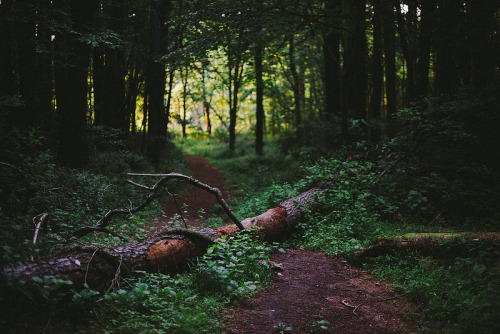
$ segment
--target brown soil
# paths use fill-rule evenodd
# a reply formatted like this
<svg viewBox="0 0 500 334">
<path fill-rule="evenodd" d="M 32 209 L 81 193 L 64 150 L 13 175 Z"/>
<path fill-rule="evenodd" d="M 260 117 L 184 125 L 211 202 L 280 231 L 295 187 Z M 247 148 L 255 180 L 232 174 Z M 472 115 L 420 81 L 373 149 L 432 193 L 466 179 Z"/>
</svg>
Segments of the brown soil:
<svg viewBox="0 0 500 334">
<path fill-rule="evenodd" d="M 239 302 L 224 313 L 230 319 L 225 322 L 225 333 L 231 334 L 250 333 L 340 333 L 345 334 L 360 333 L 410 333 L 415 331 L 415 324 L 404 317 L 405 312 L 410 312 L 413 308 L 403 296 L 391 291 L 389 286 L 369 278 L 367 274 L 355 267 L 347 264 L 345 260 L 328 258 L 323 253 L 297 249 L 287 249 L 285 253 L 275 252 L 271 260 L 282 265 L 282 270 L 275 273 L 275 279 L 267 289 L 250 298 Z M 164 207 L 166 216 L 152 224 L 159 229 L 169 227 L 169 220 L 185 202 L 188 205 L 183 215 L 189 225 L 198 227 L 202 221 L 198 218 L 198 210 L 203 209 L 210 213 L 217 200 L 211 195 L 196 187 L 186 186 L 186 192 L 175 201 L 170 200 Z M 193 177 L 204 183 L 220 189 L 227 200 L 231 193 L 224 187 L 224 176 L 201 157 L 186 155 Z"/>
<path fill-rule="evenodd" d="M 360 333 L 413 333 L 416 325 L 411 321 L 404 318 L 404 314 L 413 308 L 404 297 L 391 291 L 389 286 L 369 278 L 367 274 L 339 259 L 332 259 L 319 252 L 297 249 L 287 249 L 285 253 L 276 252 L 272 257 L 272 261 L 282 264 L 283 271 L 276 273 L 274 282 L 268 288 L 249 299 L 243 300 L 225 312 L 232 319 L 226 323 L 225 332 L 229 334 L 256 333 L 340 333 L 345 334 Z"/>
</svg>

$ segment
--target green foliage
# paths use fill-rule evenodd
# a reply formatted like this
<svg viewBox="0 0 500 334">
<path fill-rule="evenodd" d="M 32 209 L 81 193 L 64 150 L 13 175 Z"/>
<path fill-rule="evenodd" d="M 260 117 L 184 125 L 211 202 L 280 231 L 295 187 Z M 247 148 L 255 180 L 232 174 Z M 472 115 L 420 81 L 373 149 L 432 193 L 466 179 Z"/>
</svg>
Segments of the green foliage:
<svg viewBox="0 0 500 334">
<path fill-rule="evenodd" d="M 368 266 L 376 277 L 394 281 L 393 287 L 404 292 L 416 303 L 424 303 L 420 312 L 424 313 L 430 320 L 443 324 L 445 333 L 496 333 L 500 329 L 497 319 L 500 309 L 498 301 L 500 297 L 500 275 L 496 267 L 499 251 L 483 245 L 482 250 L 469 257 L 451 257 L 440 261 L 430 258 L 422 258 L 413 253 L 399 254 L 392 254 L 370 260 Z"/>
<path fill-rule="evenodd" d="M 47 333 L 56 332 L 60 333 L 74 331 L 75 328 L 88 321 L 90 313 L 90 307 L 96 300 L 97 292 L 91 290 L 86 287 L 80 291 L 76 291 L 71 281 L 56 278 L 53 276 L 33 277 L 31 282 L 26 282 L 9 278 L 2 275 L 0 279 L 0 284 L 2 288 L 2 294 L 0 294 L 0 303 L 4 306 L 0 315 L 0 332 L 5 333 Z"/>
<path fill-rule="evenodd" d="M 248 231 L 217 241 L 197 263 L 193 265 L 191 273 L 172 277 L 164 274 L 138 273 L 136 277 L 124 280 L 116 291 L 105 294 L 96 309 L 100 320 L 99 325 L 110 331 L 124 333 L 213 333 L 218 332 L 221 326 L 219 312 L 231 299 L 249 296 L 269 281 L 271 270 L 269 254 L 273 247 L 256 242 L 253 233 Z"/>
<path fill-rule="evenodd" d="M 13 264 L 48 255 L 58 248 L 76 228 L 88 225 L 92 225 L 110 209 L 127 208 L 138 205 L 144 200 L 148 193 L 127 183 L 127 172 L 162 172 L 174 170 L 180 172 L 185 172 L 183 155 L 175 146 L 169 147 L 170 152 L 164 154 L 165 160 L 158 166 L 153 167 L 145 158 L 129 149 L 131 139 L 120 130 L 97 128 L 92 131 L 92 141 L 97 149 L 87 168 L 78 170 L 61 167 L 57 165 L 47 138 L 36 129 L 22 130 L 11 128 L 8 133 L 0 135 L 6 144 L 0 150 L 2 161 L 17 167 L 26 178 L 29 184 L 24 182 L 21 174 L 16 170 L 0 165 L 0 213 L 0 224 L 4 232 L 0 237 L 1 245 L 0 264 Z M 145 210 L 127 219 L 117 219 L 112 222 L 110 230 L 133 239 L 146 237 L 148 231 L 146 227 L 148 215 L 159 213 L 160 208 L 156 202 Z M 49 218 L 42 227 L 41 233 L 35 246 L 31 240 L 34 232 L 33 217 L 45 212 L 49 213 Z M 101 233 L 96 240 L 94 236 L 91 241 L 106 246 L 112 246 L 123 242 L 118 238 Z M 149 185 L 155 181 L 149 178 L 138 178 L 134 181 Z M 170 191 L 176 191 L 177 184 L 169 184 Z M 24 210 L 25 203 L 29 204 Z"/>
<path fill-rule="evenodd" d="M 214 297 L 200 295 L 191 282 L 188 276 L 181 276 L 173 277 L 161 274 L 153 274 L 139 273 L 139 276 L 123 283 L 121 288 L 105 295 L 97 310 L 101 321 L 101 325 L 111 332 L 130 333 L 215 333 L 219 325 L 218 314 L 224 302 Z M 102 330 L 95 327 L 96 333 Z"/>
<path fill-rule="evenodd" d="M 207 251 L 203 257 L 199 259 L 198 264 L 193 274 L 193 279 L 199 290 L 206 294 L 214 294 L 231 297 L 243 297 L 253 294 L 257 289 L 270 280 L 271 274 L 271 265 L 269 261 L 269 254 L 273 249 L 273 247 L 255 241 L 254 231 L 250 231 L 240 232 L 233 236 L 220 239 L 211 247 Z"/>
</svg>

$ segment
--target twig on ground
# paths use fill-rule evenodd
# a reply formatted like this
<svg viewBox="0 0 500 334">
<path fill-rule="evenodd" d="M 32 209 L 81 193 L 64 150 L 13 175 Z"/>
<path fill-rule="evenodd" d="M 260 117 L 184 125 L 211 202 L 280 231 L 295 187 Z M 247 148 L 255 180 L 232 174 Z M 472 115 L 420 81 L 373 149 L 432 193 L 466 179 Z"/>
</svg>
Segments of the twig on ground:
<svg viewBox="0 0 500 334">
<path fill-rule="evenodd" d="M 38 215 L 33 218 L 33 223 L 35 226 L 35 230 L 33 238 L 33 244 L 36 244 L 39 232 L 42 225 L 48 217 L 50 215 L 47 213 L 43 213 Z M 37 218 L 39 222 L 35 223 L 35 221 Z"/>
<path fill-rule="evenodd" d="M 345 306 L 351 308 L 353 308 L 353 313 L 355 316 L 359 316 L 356 312 L 357 309 L 362 305 L 364 304 L 362 303 L 356 306 L 351 305 L 345 302 L 345 300 L 342 300 L 341 303 Z"/>
</svg>

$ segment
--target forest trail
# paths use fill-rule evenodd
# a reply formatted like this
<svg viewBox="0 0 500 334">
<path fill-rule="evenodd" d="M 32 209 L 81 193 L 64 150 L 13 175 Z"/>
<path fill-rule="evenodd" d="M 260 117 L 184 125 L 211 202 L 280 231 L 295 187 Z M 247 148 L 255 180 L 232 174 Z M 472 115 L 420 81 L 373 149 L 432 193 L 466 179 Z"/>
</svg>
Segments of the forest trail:
<svg viewBox="0 0 500 334">
<path fill-rule="evenodd" d="M 272 261 L 281 264 L 282 270 L 274 273 L 274 279 L 271 285 L 251 298 L 240 301 L 224 312 L 229 319 L 224 321 L 224 333 L 230 334 L 295 333 L 340 333 L 345 334 L 364 333 L 411 333 L 415 331 L 415 324 L 403 315 L 412 311 L 413 307 L 403 296 L 390 290 L 390 286 L 373 280 L 363 271 L 349 264 L 344 259 L 332 259 L 322 253 L 297 249 L 287 249 L 285 253 L 277 252 L 272 255 Z M 154 227 L 161 229 L 169 226 L 172 216 L 180 210 L 184 211 L 183 216 L 189 226 L 198 226 L 203 222 L 199 217 L 200 208 L 209 213 L 216 203 L 215 197 L 198 188 L 186 185 L 182 194 L 176 197 L 176 201 L 170 201 L 164 207 L 165 217 L 153 222 Z M 204 158 L 185 154 L 194 179 L 220 189 L 226 200 L 231 193 L 226 189 L 224 176 Z M 187 207 L 182 208 L 185 202 Z"/>
<path fill-rule="evenodd" d="M 171 226 L 174 219 L 174 215 L 178 214 L 179 216 L 175 223 L 184 225 L 185 222 L 188 226 L 199 227 L 203 222 L 203 218 L 200 217 L 200 210 L 209 213 L 217 203 L 215 196 L 206 192 L 206 191 L 191 185 L 185 184 L 181 194 L 169 199 L 167 203 L 163 206 L 164 216 L 158 219 L 152 221 L 153 230 L 166 228 Z M 222 193 L 223 198 L 226 200 L 230 197 L 230 191 L 226 189 L 224 176 L 203 157 L 190 155 L 185 153 L 186 158 L 193 178 L 212 187 L 218 188 Z M 222 213 L 221 218 L 226 219 L 224 213 Z M 206 218 L 206 213 L 202 215 Z"/>
</svg>

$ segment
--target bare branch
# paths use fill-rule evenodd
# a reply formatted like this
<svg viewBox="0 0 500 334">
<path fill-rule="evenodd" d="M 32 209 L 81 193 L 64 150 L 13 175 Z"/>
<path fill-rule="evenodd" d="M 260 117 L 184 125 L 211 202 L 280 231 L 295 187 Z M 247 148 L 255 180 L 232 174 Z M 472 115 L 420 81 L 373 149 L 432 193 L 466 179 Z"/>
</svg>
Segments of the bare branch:
<svg viewBox="0 0 500 334">
<path fill-rule="evenodd" d="M 161 174 L 151 174 L 131 173 L 126 174 L 132 176 L 139 176 L 158 177 L 162 178 L 150 189 L 156 192 L 159 186 L 171 179 L 179 179 L 213 194 L 214 194 L 218 202 L 223 208 L 226 213 L 231 219 L 238 227 L 238 228 L 242 230 L 245 228 L 243 226 L 231 210 L 223 198 L 222 194 L 218 188 L 215 188 L 201 182 L 191 177 L 181 174 L 177 173 Z M 132 184 L 132 181 L 127 181 Z"/>
<path fill-rule="evenodd" d="M 49 215 L 48 213 L 44 213 L 38 215 L 33 218 L 33 223 L 35 226 L 35 230 L 33 238 L 33 244 L 36 244 L 39 232 L 42 225 L 48 217 Z M 35 222 L 38 218 L 38 222 L 36 224 Z"/>
<path fill-rule="evenodd" d="M 161 174 L 150 174 L 128 173 L 129 176 L 138 176 L 161 177 L 151 188 L 127 179 L 127 182 L 140 188 L 149 190 L 150 192 L 145 201 L 136 207 L 132 207 L 128 209 L 116 209 L 110 210 L 102 217 L 98 221 L 94 226 L 89 226 L 81 228 L 73 232 L 72 236 L 79 238 L 95 231 L 104 232 L 120 237 L 122 240 L 126 240 L 125 238 L 105 229 L 111 220 L 116 215 L 122 215 L 127 216 L 135 213 L 143 209 L 153 201 L 162 185 L 172 179 L 179 179 L 215 195 L 218 202 L 222 207 L 226 213 L 240 230 L 244 230 L 245 228 L 231 210 L 223 198 L 220 190 L 203 183 L 191 177 L 179 173 Z"/>
</svg>

